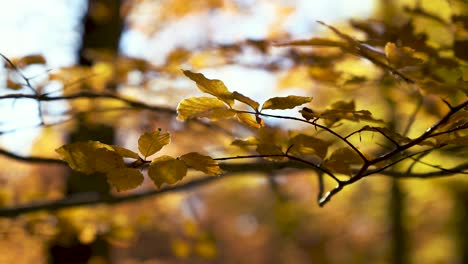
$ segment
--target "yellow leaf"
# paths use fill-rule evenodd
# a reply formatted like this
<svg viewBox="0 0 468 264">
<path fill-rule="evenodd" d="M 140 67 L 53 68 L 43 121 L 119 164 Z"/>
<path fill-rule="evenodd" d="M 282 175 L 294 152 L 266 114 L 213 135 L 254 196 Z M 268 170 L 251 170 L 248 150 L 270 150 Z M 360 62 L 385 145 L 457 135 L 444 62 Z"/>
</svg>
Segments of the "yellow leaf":
<svg viewBox="0 0 468 264">
<path fill-rule="evenodd" d="M 217 175 L 223 173 L 218 164 L 217 161 L 213 160 L 211 157 L 200 154 L 196 152 L 192 152 L 181 156 L 180 159 L 185 162 L 186 165 L 193 168 L 193 169 L 198 170 L 210 175 Z"/>
<path fill-rule="evenodd" d="M 235 115 L 235 111 L 227 107 L 223 102 L 216 98 L 206 97 L 194 97 L 185 99 L 180 102 L 177 108 L 178 116 L 177 118 L 182 121 L 191 118 L 198 118 L 205 117 L 211 120 L 215 120 L 227 118 L 231 117 Z"/>
<path fill-rule="evenodd" d="M 324 165 L 332 171 L 336 173 L 339 173 L 344 174 L 350 176 L 352 176 L 352 171 L 349 163 L 343 162 L 345 161 L 335 160 L 326 160 L 324 164 Z"/>
<path fill-rule="evenodd" d="M 239 93 L 236 91 L 235 90 L 232 94 L 233 98 L 234 99 L 239 101 L 248 105 L 256 111 L 258 111 L 259 105 L 259 103 L 252 99 L 248 97 L 243 95 L 244 94 Z"/>
<path fill-rule="evenodd" d="M 34 64 L 45 64 L 46 62 L 45 57 L 39 54 L 32 54 L 34 55 L 30 55 L 22 57 L 16 60 L 14 60 L 14 62 L 16 65 L 16 66 L 20 68 L 23 67 Z"/>
<path fill-rule="evenodd" d="M 335 150 L 331 155 L 329 159 L 330 160 L 337 160 L 345 162 L 351 164 L 355 164 L 362 163 L 363 161 L 357 153 L 353 150 L 349 148 L 345 147 L 344 148 L 340 148 Z"/>
<path fill-rule="evenodd" d="M 239 121 L 248 126 L 254 128 L 259 128 L 264 126 L 264 123 L 262 119 L 258 117 L 259 118 L 255 118 L 251 115 L 253 114 L 243 113 L 237 113 L 236 116 L 237 117 Z"/>
<path fill-rule="evenodd" d="M 114 151 L 123 157 L 137 159 L 139 159 L 139 155 L 133 151 L 130 150 L 119 146 L 112 145 L 111 147 L 115 150 Z"/>
<path fill-rule="evenodd" d="M 23 84 L 20 83 L 12 80 L 9 76 L 7 79 L 7 86 L 5 86 L 9 89 L 14 90 L 18 90 L 22 88 L 23 88 Z"/>
<path fill-rule="evenodd" d="M 331 47 L 335 47 L 346 48 L 350 45 L 349 44 L 341 41 L 331 40 L 332 39 L 318 38 L 312 38 L 307 40 L 303 40 L 289 41 L 275 44 L 275 46 L 316 46 Z"/>
<path fill-rule="evenodd" d="M 276 97 L 268 99 L 262 106 L 262 109 L 291 109 L 297 106 L 310 102 L 312 99 L 312 97 L 294 96 L 290 95 L 292 96 L 282 97 Z"/>
<path fill-rule="evenodd" d="M 157 158 L 153 160 L 149 167 L 148 171 L 148 175 L 159 189 L 163 183 L 169 184 L 173 184 L 179 181 L 186 176 L 187 171 L 187 167 L 182 160 L 178 160 L 166 155 Z"/>
<path fill-rule="evenodd" d="M 94 167 L 95 171 L 104 173 L 117 168 L 125 168 L 125 164 L 123 160 L 122 156 L 115 152 L 108 149 L 103 148 L 99 148 L 94 151 L 95 152 L 90 153 L 90 157 L 94 162 Z"/>
<path fill-rule="evenodd" d="M 234 103 L 233 95 L 227 88 L 221 80 L 214 79 L 210 79 L 206 78 L 203 74 L 199 73 L 195 73 L 187 70 L 182 71 L 187 77 L 196 82 L 197 86 L 202 92 L 210 94 L 225 102 L 229 105 L 232 106 Z"/>
<path fill-rule="evenodd" d="M 191 247 L 189 243 L 187 241 L 179 239 L 176 239 L 171 242 L 171 248 L 174 255 L 180 258 L 186 258 L 190 255 L 191 251 Z"/>
<path fill-rule="evenodd" d="M 301 154 L 303 155 L 314 154 L 318 156 L 323 159 L 326 156 L 328 148 L 328 143 L 320 139 L 310 136 L 303 134 L 299 134 L 290 139 L 289 144 L 292 145 L 291 152 Z"/>
<path fill-rule="evenodd" d="M 256 149 L 257 152 L 261 155 L 279 155 L 277 156 L 269 157 L 265 157 L 266 159 L 277 160 L 281 160 L 285 157 L 283 157 L 283 153 L 280 147 L 272 144 L 259 144 Z"/>
<path fill-rule="evenodd" d="M 411 66 L 422 63 L 422 60 L 414 56 L 415 51 L 411 48 L 407 47 L 398 47 L 394 44 L 396 43 L 388 42 L 385 46 L 385 54 L 389 63 L 393 65 L 398 68 L 400 67 Z"/>
<path fill-rule="evenodd" d="M 57 149 L 56 150 L 62 160 L 66 161 L 73 170 L 79 171 L 88 174 L 94 173 L 96 171 L 95 164 L 95 154 L 96 150 L 101 148 L 109 150 L 114 150 L 110 146 L 97 141 L 89 141 L 85 142 L 78 142 L 65 145 Z"/>
<path fill-rule="evenodd" d="M 116 188 L 118 192 L 119 191 L 124 191 L 136 188 L 143 183 L 144 177 L 138 169 L 132 168 L 117 168 L 119 169 L 114 169 L 110 171 L 106 174 L 109 184 Z"/>
<path fill-rule="evenodd" d="M 163 133 L 162 134 L 160 130 L 155 130 L 157 131 L 145 133 L 141 135 L 138 141 L 138 148 L 140 152 L 145 158 L 154 154 L 160 150 L 166 145 L 170 143 L 170 134 L 167 132 Z"/>
<path fill-rule="evenodd" d="M 212 239 L 202 239 L 198 241 L 197 241 L 195 245 L 194 246 L 194 250 L 198 256 L 203 257 L 201 258 L 211 259 L 217 256 L 217 248 L 214 240 Z"/>
</svg>

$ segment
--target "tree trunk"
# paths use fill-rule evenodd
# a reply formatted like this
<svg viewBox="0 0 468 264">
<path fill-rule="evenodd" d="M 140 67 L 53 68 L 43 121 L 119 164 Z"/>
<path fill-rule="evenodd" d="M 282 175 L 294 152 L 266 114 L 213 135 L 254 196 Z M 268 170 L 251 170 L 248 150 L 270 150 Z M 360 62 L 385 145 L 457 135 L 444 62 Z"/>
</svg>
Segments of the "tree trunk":
<svg viewBox="0 0 468 264">
<path fill-rule="evenodd" d="M 97 57 L 96 54 L 102 54 L 109 55 L 113 57 L 118 54 L 118 50 L 120 37 L 123 27 L 123 21 L 120 16 L 120 1 L 112 0 L 88 0 L 88 8 L 83 19 L 84 31 L 82 37 L 82 42 L 79 52 L 79 65 L 84 66 L 91 66 Z M 97 257 L 102 261 L 110 263 L 110 246 L 104 238 L 97 237 L 96 240 L 89 244 L 85 244 L 81 243 L 76 235 L 65 245 L 57 241 L 50 246 L 50 263 L 58 264 L 65 263 L 88 263 L 90 259 Z M 109 186 L 103 174 L 87 175 L 74 171 L 70 170 L 67 177 L 66 188 L 65 192 L 67 196 L 86 193 L 92 193 L 104 196 L 109 195 Z M 74 132 L 69 135 L 68 142 L 95 140 L 110 144 L 114 143 L 114 128 L 108 125 L 98 124 L 91 122 L 85 118 L 79 118 Z M 108 87 L 110 90 L 114 87 Z"/>
</svg>

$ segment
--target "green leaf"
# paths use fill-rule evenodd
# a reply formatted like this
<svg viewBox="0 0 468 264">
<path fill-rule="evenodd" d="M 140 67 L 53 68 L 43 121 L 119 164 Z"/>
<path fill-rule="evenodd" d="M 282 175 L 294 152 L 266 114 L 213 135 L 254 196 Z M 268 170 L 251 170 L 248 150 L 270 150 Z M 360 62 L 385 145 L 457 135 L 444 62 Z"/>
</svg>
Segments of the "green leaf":
<svg viewBox="0 0 468 264">
<path fill-rule="evenodd" d="M 178 116 L 177 118 L 182 121 L 186 120 L 190 118 L 198 118 L 205 117 L 211 120 L 215 120 L 233 117 L 236 113 L 235 111 L 227 107 L 223 102 L 216 98 L 206 97 L 194 97 L 185 99 L 180 102 L 177 108 Z"/>
<path fill-rule="evenodd" d="M 144 177 L 138 169 L 132 168 L 117 168 L 119 169 L 114 169 L 110 171 L 106 174 L 108 182 L 111 186 L 115 187 L 117 191 L 124 191 L 136 188 L 143 183 Z"/>
<path fill-rule="evenodd" d="M 258 111 L 259 105 L 259 103 L 252 99 L 248 97 L 243 95 L 244 94 L 239 93 L 236 91 L 235 90 L 232 94 L 234 99 L 239 101 L 243 103 L 248 105 L 256 111 Z"/>
<path fill-rule="evenodd" d="M 157 158 L 153 160 L 149 167 L 148 171 L 148 175 L 159 189 L 163 183 L 169 184 L 173 184 L 179 181 L 186 176 L 187 171 L 187 167 L 185 163 L 181 160 L 175 159 L 172 157 L 165 155 Z"/>
<path fill-rule="evenodd" d="M 206 78 L 203 74 L 199 73 L 195 73 L 187 70 L 182 71 L 187 77 L 196 82 L 197 86 L 202 92 L 210 94 L 225 102 L 229 105 L 232 106 L 234 103 L 233 95 L 227 88 L 221 80 L 214 79 L 210 79 Z"/>
<path fill-rule="evenodd" d="M 145 158 L 154 154 L 160 150 L 166 145 L 170 143 L 170 134 L 167 132 L 163 133 L 162 134 L 160 130 L 155 130 L 157 131 L 145 133 L 141 135 L 138 141 L 138 147 L 140 152 Z"/>
<path fill-rule="evenodd" d="M 215 175 L 222 174 L 223 172 L 219 166 L 219 164 L 209 156 L 203 155 L 196 152 L 191 152 L 181 156 L 180 159 L 185 162 L 187 166 L 191 167 L 196 170 L 198 170 L 210 175 Z"/>
<path fill-rule="evenodd" d="M 114 151 L 123 157 L 137 159 L 139 159 L 139 155 L 135 152 L 125 148 L 118 146 L 114 145 L 110 146 L 114 149 Z"/>
<path fill-rule="evenodd" d="M 78 171 L 82 172 L 86 174 L 91 174 L 96 172 L 96 165 L 95 160 L 96 156 L 95 153 L 97 149 L 101 149 L 113 150 L 111 146 L 102 143 L 97 141 L 88 141 L 86 142 L 78 142 L 65 145 L 55 150 L 59 155 L 61 159 L 67 162 L 72 169 Z"/>
<path fill-rule="evenodd" d="M 262 109 L 291 109 L 297 106 L 310 102 L 312 99 L 312 97 L 295 96 L 289 95 L 291 96 L 283 97 L 274 97 L 269 99 L 262 105 Z"/>
<path fill-rule="evenodd" d="M 307 155 L 314 154 L 323 159 L 326 156 L 329 144 L 323 140 L 310 136 L 303 134 L 299 134 L 290 139 L 289 144 L 293 146 L 289 151 L 302 155 Z"/>
</svg>

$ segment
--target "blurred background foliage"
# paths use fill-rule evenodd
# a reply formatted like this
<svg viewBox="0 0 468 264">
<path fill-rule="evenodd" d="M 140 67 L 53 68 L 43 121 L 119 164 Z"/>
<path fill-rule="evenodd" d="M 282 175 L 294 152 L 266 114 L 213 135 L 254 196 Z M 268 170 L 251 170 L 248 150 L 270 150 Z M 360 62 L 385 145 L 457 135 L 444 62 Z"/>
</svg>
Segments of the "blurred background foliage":
<svg viewBox="0 0 468 264">
<path fill-rule="evenodd" d="M 335 101 L 355 99 L 357 109 L 370 110 L 375 118 L 389 120 L 394 129 L 405 130 L 409 114 L 419 103 L 423 108 L 406 132 L 409 137 L 416 137 L 448 110 L 439 96 L 455 101 L 464 97 L 449 88 L 467 81 L 467 3 L 462 0 L 431 0 L 355 1 L 209 0 L 189 1 L 169 0 L 73 1 L 68 6 L 49 0 L 36 7 L 36 1 L 22 1 L 24 16 L 10 14 L 2 22 L 4 29 L 0 51 L 18 67 L 40 94 L 66 96 L 81 91 L 118 93 L 126 98 L 173 109 L 182 98 L 197 94 L 194 84 L 182 76 L 181 69 L 191 69 L 222 80 L 231 88 L 261 101 L 273 96 L 300 95 L 314 97 L 313 105 L 317 109 L 324 109 Z M 238 177 L 230 177 L 202 187 L 113 205 L 103 204 L 29 213 L 13 217 L 0 217 L 0 263 L 121 263 L 125 264 L 190 263 L 468 263 L 468 186 L 463 174 L 446 178 L 397 180 L 377 175 L 363 180 L 346 189 L 323 208 L 316 206 L 317 188 L 316 173 L 311 171 L 279 170 L 265 177 L 257 177 L 259 173 L 246 170 Z M 195 122 L 181 123 L 170 113 L 132 107 L 119 100 L 83 98 L 78 100 L 43 102 L 40 110 L 33 102 L 13 99 L 1 100 L 2 113 L 0 141 L 2 148 L 27 156 L 56 157 L 54 150 L 65 143 L 80 140 L 98 140 L 134 149 L 140 133 L 161 128 L 172 132 L 173 143 L 164 149 L 164 154 L 175 156 L 192 151 L 202 151 L 215 156 L 234 156 L 244 152 L 231 146 L 232 133 L 240 139 L 250 135 L 250 130 L 222 121 L 219 130 Z M 34 164 L 0 156 L 0 207 L 11 207 L 71 197 L 126 195 L 110 189 L 102 176 L 87 177 L 56 164 Z M 415 54 L 399 54 L 393 65 L 406 74 L 421 81 L 424 96 L 404 82 L 364 59 L 346 54 L 335 48 L 279 47 L 271 45 L 314 37 L 337 39 L 333 32 L 315 21 L 321 20 L 358 39 L 367 39 L 366 45 L 383 48 L 388 41 L 417 50 Z M 30 87 L 6 61 L 1 74 L 1 94 L 27 92 Z M 466 150 L 429 155 L 425 162 L 452 167 L 466 160 Z M 350 139 L 359 148 L 377 152 L 386 143 L 377 133 L 363 133 Z M 267 120 L 270 125 L 297 131 L 311 130 L 295 123 Z M 23 33 L 19 38 L 11 31 L 26 29 L 31 22 L 39 33 Z M 346 134 L 361 128 L 362 124 L 348 125 L 339 132 Z M 140 188 L 127 192 L 131 194 L 155 188 L 147 181 Z M 418 164 L 412 172 L 426 172 L 432 168 Z M 48 27 L 62 27 L 65 33 L 48 33 Z M 429 62 L 424 70 L 414 67 L 419 61 Z M 67 11 L 59 15 L 52 5 Z M 37 42 L 32 49 L 25 44 Z"/>
</svg>

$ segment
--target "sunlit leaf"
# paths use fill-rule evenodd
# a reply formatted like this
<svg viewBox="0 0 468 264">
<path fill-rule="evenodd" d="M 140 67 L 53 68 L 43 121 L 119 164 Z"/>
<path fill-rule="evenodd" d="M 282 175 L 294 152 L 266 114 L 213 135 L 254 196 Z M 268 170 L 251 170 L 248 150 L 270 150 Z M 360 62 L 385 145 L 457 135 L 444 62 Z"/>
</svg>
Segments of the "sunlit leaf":
<svg viewBox="0 0 468 264">
<path fill-rule="evenodd" d="M 125 164 L 123 160 L 122 156 L 115 152 L 108 149 L 102 148 L 98 148 L 100 149 L 97 149 L 93 152 L 89 154 L 90 156 L 94 162 L 94 167 L 95 171 L 104 173 L 117 168 L 125 168 Z"/>
<path fill-rule="evenodd" d="M 312 99 L 312 97 L 295 96 L 291 95 L 290 96 L 284 97 L 274 97 L 269 99 L 262 105 L 262 109 L 291 109 L 297 106 L 310 102 Z"/>
<path fill-rule="evenodd" d="M 259 103 L 252 99 L 242 94 L 237 92 L 238 91 L 234 91 L 232 94 L 233 98 L 234 99 L 246 104 L 253 108 L 256 111 L 258 111 L 259 105 Z"/>
<path fill-rule="evenodd" d="M 7 79 L 7 83 L 6 88 L 13 90 L 18 90 L 22 88 L 23 88 L 24 85 L 16 81 L 13 81 L 9 76 Z"/>
<path fill-rule="evenodd" d="M 117 191 L 124 191 L 136 188 L 143 183 L 144 177 L 138 169 L 132 168 L 119 168 L 111 170 L 106 173 L 107 179 L 110 185 L 116 188 Z"/>
<path fill-rule="evenodd" d="M 359 155 L 356 152 L 349 148 L 345 147 L 346 148 L 340 148 L 334 151 L 331 155 L 325 162 L 325 166 L 332 170 L 333 172 L 345 174 L 350 176 L 352 175 L 351 164 L 359 164 L 363 162 Z"/>
<path fill-rule="evenodd" d="M 324 164 L 328 168 L 332 171 L 336 173 L 344 174 L 350 176 L 352 175 L 352 171 L 350 165 L 350 164 L 340 160 L 326 160 Z"/>
<path fill-rule="evenodd" d="M 205 117 L 211 120 L 215 120 L 233 117 L 236 113 L 235 111 L 229 108 L 223 102 L 216 98 L 208 97 L 190 97 L 192 98 L 185 99 L 180 102 L 177 108 L 178 116 L 177 118 L 182 121 L 191 118 L 198 118 Z"/>
<path fill-rule="evenodd" d="M 44 56 L 39 54 L 34 54 L 32 55 L 28 55 L 15 60 L 12 62 L 17 65 L 16 66 L 21 68 L 22 67 L 28 66 L 34 64 L 46 64 L 46 60 Z"/>
<path fill-rule="evenodd" d="M 248 126 L 254 128 L 259 128 L 263 126 L 264 126 L 264 121 L 260 117 L 256 118 L 254 118 L 252 114 L 246 113 L 238 113 L 240 112 L 236 113 L 236 117 L 237 117 L 239 121 Z"/>
<path fill-rule="evenodd" d="M 156 131 L 145 133 L 141 135 L 138 141 L 138 148 L 140 152 L 145 158 L 154 154 L 160 150 L 166 145 L 170 143 L 170 134 L 167 132 L 161 133 L 161 130 L 156 130 Z"/>
<path fill-rule="evenodd" d="M 78 142 L 65 145 L 57 149 L 56 150 L 62 160 L 66 161 L 72 169 L 78 171 L 82 172 L 86 174 L 90 174 L 96 172 L 95 161 L 96 156 L 95 154 L 96 150 L 101 148 L 109 150 L 114 150 L 110 146 L 97 141 L 89 141 L 85 142 Z"/>
<path fill-rule="evenodd" d="M 335 150 L 331 155 L 328 160 L 338 160 L 343 161 L 350 164 L 358 164 L 363 162 L 359 155 L 353 150 L 351 148 L 345 147 L 344 148 L 340 148 Z"/>
<path fill-rule="evenodd" d="M 398 47 L 394 44 L 396 43 L 388 42 L 385 46 L 385 54 L 389 63 L 393 65 L 398 68 L 400 67 L 411 66 L 416 65 L 422 63 L 421 59 L 414 56 L 415 52 L 415 50 L 411 48 L 407 47 Z"/>
<path fill-rule="evenodd" d="M 303 40 L 299 40 L 282 42 L 274 44 L 276 46 L 315 46 L 334 47 L 339 47 L 343 48 L 348 46 L 348 44 L 344 42 L 329 39 L 321 38 L 310 38 L 312 39 Z"/>
<path fill-rule="evenodd" d="M 271 157 L 265 157 L 266 159 L 277 160 L 281 160 L 285 157 L 282 156 L 284 155 L 281 148 L 278 146 L 271 144 L 259 144 L 256 149 L 256 150 L 260 155 L 264 155 L 267 156 L 274 155 Z"/>
<path fill-rule="evenodd" d="M 317 138 L 303 134 L 299 134 L 290 139 L 289 144 L 292 145 L 290 152 L 295 153 L 306 155 L 314 154 L 318 156 L 323 159 L 326 156 L 329 144 L 329 143 Z"/>
<path fill-rule="evenodd" d="M 316 113 L 311 109 L 307 107 L 304 107 L 300 110 L 299 111 L 304 119 L 309 120 L 313 119 L 318 118 L 320 117 L 320 113 Z"/>
<path fill-rule="evenodd" d="M 206 78 L 203 74 L 199 73 L 195 73 L 187 70 L 182 71 L 187 77 L 196 82 L 197 86 L 201 91 L 212 95 L 225 102 L 229 105 L 232 106 L 234 103 L 233 95 L 227 88 L 221 80 L 214 79 L 210 79 Z"/>
<path fill-rule="evenodd" d="M 149 167 L 148 171 L 148 175 L 154 183 L 159 189 L 163 183 L 169 184 L 173 184 L 179 181 L 186 176 L 187 171 L 187 167 L 184 161 L 176 159 L 166 155 L 157 158 L 152 161 Z"/>
<path fill-rule="evenodd" d="M 209 156 L 203 155 L 196 152 L 190 152 L 192 153 L 188 153 L 181 156 L 180 159 L 185 162 L 187 166 L 191 167 L 196 170 L 198 170 L 210 175 L 215 175 L 222 174 L 223 172 L 220 168 L 218 163 Z"/>
<path fill-rule="evenodd" d="M 206 236 L 208 237 L 203 237 L 196 242 L 194 246 L 194 250 L 197 255 L 203 258 L 207 259 L 211 259 L 217 256 L 217 248 L 214 240 L 212 237 Z"/>
<path fill-rule="evenodd" d="M 114 145 L 110 146 L 114 149 L 114 151 L 123 157 L 137 159 L 139 159 L 139 155 L 135 152 L 125 148 L 118 146 Z"/>
<path fill-rule="evenodd" d="M 179 239 L 175 239 L 171 241 L 171 248 L 174 255 L 180 258 L 187 258 L 190 254 L 192 250 L 191 251 L 191 246 L 187 241 Z"/>
</svg>

